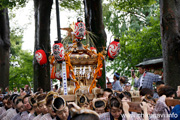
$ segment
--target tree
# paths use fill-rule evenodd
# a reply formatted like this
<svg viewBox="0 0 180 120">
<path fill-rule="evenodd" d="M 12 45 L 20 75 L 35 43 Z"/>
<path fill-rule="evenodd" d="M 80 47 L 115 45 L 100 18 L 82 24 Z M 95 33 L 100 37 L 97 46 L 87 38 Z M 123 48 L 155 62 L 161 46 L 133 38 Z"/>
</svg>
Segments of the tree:
<svg viewBox="0 0 180 120">
<path fill-rule="evenodd" d="M 107 71 L 113 70 L 114 72 L 116 71 L 121 73 L 121 75 L 126 75 L 126 76 L 130 75 L 130 69 L 140 62 L 141 62 L 145 59 L 157 57 L 161 57 L 162 55 L 161 38 L 160 34 L 159 17 L 160 16 L 159 11 L 159 7 L 158 3 L 152 1 L 152 0 L 144 2 L 140 2 L 139 0 L 135 1 L 127 1 L 123 2 L 120 0 L 110 0 L 112 1 L 108 4 L 104 4 L 104 20 L 108 30 L 109 30 L 114 34 L 112 35 L 118 36 L 120 37 L 120 41 L 121 47 L 120 52 L 117 58 L 114 59 L 114 61 L 109 61 L 111 65 L 107 67 Z"/>
<path fill-rule="evenodd" d="M 10 40 L 9 33 L 10 35 L 9 23 L 8 8 L 12 8 L 17 6 L 20 7 L 24 5 L 25 5 L 26 1 L 26 0 L 17 1 L 17 0 L 8 1 L 6 0 L 1 0 L 0 3 L 0 67 L 1 65 L 0 70 L 0 76 L 1 80 L 0 78 L 1 83 L 0 87 L 2 87 L 4 91 L 4 88 L 8 86 L 9 80 L 9 54 L 10 44 Z"/>
<path fill-rule="evenodd" d="M 180 85 L 180 63 L 180 24 L 179 26 L 180 21 L 180 17 L 179 11 L 180 13 L 179 5 L 180 7 L 180 2 L 178 1 L 173 1 L 169 2 L 168 0 L 160 0 L 160 12 L 161 16 L 160 20 L 161 30 L 161 38 L 163 50 L 163 60 L 164 58 L 163 69 L 164 70 L 163 74 L 166 85 L 167 84 L 175 88 L 176 89 L 178 85 Z"/>
<path fill-rule="evenodd" d="M 51 50 L 50 45 L 50 20 L 51 10 L 53 2 L 53 0 L 47 0 L 49 1 L 41 0 L 34 0 L 34 4 L 35 18 L 35 45 L 34 52 L 39 48 L 43 48 L 48 53 L 50 53 Z M 38 87 L 42 87 L 45 91 L 50 91 L 50 67 L 49 63 L 45 66 L 43 67 L 38 64 L 34 56 L 34 90 L 36 91 Z"/>
<path fill-rule="evenodd" d="M 3 89 L 3 90 L 8 86 L 9 80 L 9 52 L 10 44 L 10 40 L 9 33 L 10 35 L 9 28 L 9 24 L 8 9 L 6 8 L 0 10 L 0 83 L 1 81 L 0 87 L 4 88 Z"/>
<path fill-rule="evenodd" d="M 14 87 L 21 88 L 22 88 L 27 84 L 33 87 L 33 69 L 33 65 L 32 60 L 33 62 L 33 56 L 30 52 L 23 50 L 22 49 L 22 42 L 23 44 L 22 37 L 22 31 L 23 30 L 15 28 L 17 29 L 11 29 L 10 38 L 11 42 L 10 55 L 10 67 L 9 82 L 9 86 L 10 90 L 13 90 Z"/>
<path fill-rule="evenodd" d="M 104 30 L 103 18 L 102 13 L 103 15 L 102 10 L 102 1 L 100 0 L 96 1 L 98 0 L 84 0 L 85 19 L 86 27 L 88 31 L 90 31 L 98 37 L 94 40 L 93 41 L 96 46 L 93 47 L 96 47 L 98 52 L 102 51 L 104 49 L 102 48 L 106 46 L 106 34 Z M 106 83 L 105 80 L 105 65 L 103 69 L 102 73 L 103 71 L 102 77 L 99 79 L 100 85 L 101 83 L 101 87 L 105 88 Z"/>
</svg>

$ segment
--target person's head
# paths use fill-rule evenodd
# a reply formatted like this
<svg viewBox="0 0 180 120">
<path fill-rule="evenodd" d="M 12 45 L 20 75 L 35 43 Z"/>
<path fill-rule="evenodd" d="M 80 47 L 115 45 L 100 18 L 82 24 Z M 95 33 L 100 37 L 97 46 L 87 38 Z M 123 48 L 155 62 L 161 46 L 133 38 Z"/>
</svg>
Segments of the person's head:
<svg viewBox="0 0 180 120">
<path fill-rule="evenodd" d="M 17 87 L 12 89 L 15 91 L 13 92 L 17 92 Z"/>
<path fill-rule="evenodd" d="M 80 96 L 78 101 L 78 105 L 82 108 L 85 108 L 90 109 L 90 102 L 86 95 L 85 96 L 84 94 Z"/>
<path fill-rule="evenodd" d="M 20 88 L 20 92 L 24 92 L 24 88 Z"/>
<path fill-rule="evenodd" d="M 47 112 L 46 101 L 45 97 L 46 99 L 46 94 L 39 94 L 36 99 L 37 101 L 37 106 L 39 110 L 41 113 L 46 114 L 48 111 Z"/>
<path fill-rule="evenodd" d="M 24 90 L 25 88 L 25 91 L 29 90 L 29 85 L 25 85 Z"/>
<path fill-rule="evenodd" d="M 36 114 L 40 114 L 41 113 L 37 105 L 37 100 L 36 99 L 38 94 L 39 96 L 39 93 L 36 93 L 35 96 L 33 96 L 29 97 L 29 102 L 30 104 L 33 108 L 36 113 Z"/>
<path fill-rule="evenodd" d="M 53 97 L 55 94 L 58 95 L 55 93 L 52 92 L 52 93 L 49 92 L 46 98 L 46 106 L 48 111 L 51 115 L 51 116 L 55 117 L 56 115 L 56 114 L 53 109 L 52 106 Z"/>
<path fill-rule="evenodd" d="M 129 79 L 125 76 L 121 76 L 120 79 L 119 79 L 122 84 L 125 84 L 128 80 Z"/>
<path fill-rule="evenodd" d="M 158 93 L 160 87 L 165 86 L 164 82 L 162 81 L 157 81 L 156 84 L 156 89 Z"/>
<path fill-rule="evenodd" d="M 7 102 L 5 105 L 6 110 L 10 108 L 12 108 L 12 106 L 10 98 L 9 99 L 8 97 Z"/>
<path fill-rule="evenodd" d="M 106 101 L 105 101 L 101 99 L 96 99 L 94 100 L 93 101 L 93 108 L 99 115 L 105 112 L 106 105 Z"/>
<path fill-rule="evenodd" d="M 58 85 L 56 83 L 55 88 L 57 91 L 58 89 Z"/>
<path fill-rule="evenodd" d="M 36 101 L 34 97 L 35 96 L 31 96 L 29 97 L 28 98 L 29 104 L 30 104 L 33 109 L 34 109 L 34 105 L 38 103 Z"/>
<path fill-rule="evenodd" d="M 162 86 L 164 87 L 160 87 L 158 91 L 158 94 L 159 96 L 166 95 L 166 98 L 171 98 L 172 100 L 174 96 L 175 97 L 176 90 L 170 86 Z"/>
<path fill-rule="evenodd" d="M 105 90 L 104 88 L 103 97 L 107 99 L 105 100 L 108 100 L 108 96 L 114 92 L 109 88 L 106 88 Z"/>
<path fill-rule="evenodd" d="M 16 103 L 17 99 L 21 96 L 18 95 L 15 95 L 12 100 L 13 104 L 12 103 L 14 109 L 15 107 L 16 109 Z"/>
<path fill-rule="evenodd" d="M 13 102 L 13 101 L 17 96 L 17 94 L 12 94 L 10 97 L 11 104 L 14 109 L 15 105 Z"/>
<path fill-rule="evenodd" d="M 37 93 L 38 91 L 41 95 L 43 93 L 43 89 L 40 87 L 38 87 L 37 89 Z"/>
<path fill-rule="evenodd" d="M 109 96 L 108 105 L 110 109 L 110 112 L 114 119 L 116 119 L 120 118 L 123 111 L 122 110 L 122 103 L 120 99 L 117 94 L 117 93 L 113 94 L 112 94 Z"/>
<path fill-rule="evenodd" d="M 18 98 L 16 101 L 15 106 L 16 104 L 16 108 L 18 112 L 23 112 L 24 108 L 24 106 L 21 98 Z"/>
<path fill-rule="evenodd" d="M 10 97 L 10 95 L 5 95 L 7 96 L 4 96 L 3 100 L 3 104 L 5 107 L 6 108 L 7 108 L 7 104 L 8 100 Z"/>
<path fill-rule="evenodd" d="M 99 120 L 99 117 L 97 115 L 89 113 L 84 113 L 82 114 L 77 114 L 74 116 L 73 117 L 71 120 Z"/>
<path fill-rule="evenodd" d="M 153 91 L 151 89 L 147 88 L 142 88 L 140 91 L 140 96 L 142 97 L 146 95 L 150 95 L 153 96 Z"/>
<path fill-rule="evenodd" d="M 119 80 L 120 76 L 120 74 L 116 72 L 115 71 L 113 78 L 115 80 Z"/>
<path fill-rule="evenodd" d="M 147 104 L 147 110 L 148 114 L 152 114 L 156 103 L 155 99 L 151 96 L 150 95 L 146 95 L 143 99 L 142 101 L 146 102 Z"/>
<path fill-rule="evenodd" d="M 9 87 L 6 87 L 5 90 L 7 92 L 9 92 Z"/>
<path fill-rule="evenodd" d="M 125 83 L 124 87 L 124 91 L 130 92 L 129 91 L 131 90 L 131 85 L 128 81 L 127 83 Z"/>
<path fill-rule="evenodd" d="M 145 71 L 145 66 L 139 66 L 138 69 L 140 74 L 143 74 Z"/>
<path fill-rule="evenodd" d="M 132 97 L 130 93 L 125 91 L 117 95 L 119 96 L 119 97 L 122 101 L 131 102 L 131 97 Z"/>
<path fill-rule="evenodd" d="M 69 116 L 69 108 L 67 106 L 66 101 L 61 97 L 59 96 L 54 99 L 53 100 L 52 104 L 53 110 L 56 114 L 57 116 L 58 117 L 62 120 L 67 120 Z"/>
<path fill-rule="evenodd" d="M 30 111 L 32 108 L 30 104 L 28 99 L 30 98 L 27 98 L 31 96 L 28 94 L 24 96 L 22 100 L 23 102 L 25 111 Z"/>
</svg>

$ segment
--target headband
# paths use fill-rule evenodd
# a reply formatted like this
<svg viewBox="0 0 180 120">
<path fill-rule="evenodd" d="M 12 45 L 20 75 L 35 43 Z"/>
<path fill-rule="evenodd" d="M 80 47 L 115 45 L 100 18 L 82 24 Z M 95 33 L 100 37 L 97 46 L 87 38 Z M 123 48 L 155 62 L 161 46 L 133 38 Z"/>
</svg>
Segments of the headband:
<svg viewBox="0 0 180 120">
<path fill-rule="evenodd" d="M 111 101 L 112 99 L 116 99 L 119 103 L 119 108 L 123 107 L 122 106 L 122 104 L 121 100 L 118 95 L 119 95 L 119 94 L 115 92 L 116 93 L 111 94 L 108 99 L 108 105 L 110 109 L 111 107 Z"/>
<path fill-rule="evenodd" d="M 153 99 L 151 100 L 147 98 L 151 96 L 149 95 L 145 95 L 144 99 L 142 100 L 144 100 L 148 103 L 150 103 L 150 104 L 155 106 L 155 101 L 154 103 Z"/>
<path fill-rule="evenodd" d="M 113 75 L 119 78 L 120 78 L 120 75 L 116 74 L 118 73 L 113 73 L 115 74 Z"/>
<path fill-rule="evenodd" d="M 86 96 L 84 94 L 80 96 L 78 100 L 78 103 L 81 105 L 85 105 L 83 104 L 88 103 L 89 105 L 89 103 Z M 83 96 L 85 99 L 86 100 L 82 103 L 81 104 L 80 100 Z"/>
<path fill-rule="evenodd" d="M 63 97 L 59 96 L 54 96 L 53 99 L 52 104 L 52 108 L 57 111 L 63 111 L 66 107 L 66 102 Z M 64 104 L 62 105 L 65 106 L 61 109 L 57 109 L 54 105 L 55 98 L 56 100 L 57 98 L 61 98 L 63 100 Z"/>
<path fill-rule="evenodd" d="M 95 107 L 95 103 L 98 101 L 100 101 L 104 102 L 104 108 L 103 109 L 107 108 L 106 107 L 106 102 L 103 100 L 99 98 L 94 100 L 93 101 L 93 108 L 98 109 Z"/>
</svg>

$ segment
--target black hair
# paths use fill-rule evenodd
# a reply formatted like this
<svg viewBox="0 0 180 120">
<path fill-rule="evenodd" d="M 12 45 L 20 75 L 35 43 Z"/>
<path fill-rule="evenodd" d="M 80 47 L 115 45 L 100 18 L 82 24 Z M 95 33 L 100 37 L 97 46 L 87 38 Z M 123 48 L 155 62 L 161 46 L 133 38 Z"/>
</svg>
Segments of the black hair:
<svg viewBox="0 0 180 120">
<path fill-rule="evenodd" d="M 17 94 L 13 94 L 10 96 L 10 100 L 12 100 L 14 96 L 18 95 Z"/>
<path fill-rule="evenodd" d="M 115 98 L 111 98 L 113 99 L 110 99 L 110 103 L 109 106 L 110 108 L 115 107 L 120 108 L 121 107 L 121 103 Z"/>
<path fill-rule="evenodd" d="M 42 87 L 38 87 L 37 89 L 38 93 L 41 89 L 44 89 Z"/>
<path fill-rule="evenodd" d="M 53 106 L 55 106 L 53 107 L 54 112 L 56 112 L 56 109 L 59 109 L 63 105 L 67 103 L 64 103 L 64 100 L 60 97 L 55 98 L 54 102 L 53 102 Z M 56 107 L 54 108 L 54 107 Z M 55 109 L 55 108 L 57 108 Z"/>
<path fill-rule="evenodd" d="M 20 96 L 21 95 L 15 95 L 12 100 L 15 105 L 15 102 L 16 98 Z"/>
<path fill-rule="evenodd" d="M 23 90 L 24 92 L 24 88 L 20 88 Z"/>
<path fill-rule="evenodd" d="M 30 97 L 29 100 L 29 102 L 31 106 L 32 107 L 34 106 L 32 105 L 36 103 L 36 101 L 34 97 Z"/>
<path fill-rule="evenodd" d="M 142 65 L 138 67 L 141 67 L 139 68 L 145 69 L 147 68 L 143 65 Z"/>
<path fill-rule="evenodd" d="M 120 77 L 120 74 L 116 72 L 114 73 L 119 76 L 119 77 L 118 77 L 114 75 L 117 80 L 119 80 Z"/>
<path fill-rule="evenodd" d="M 131 99 L 131 97 L 132 97 L 130 92 L 125 91 L 121 93 L 120 92 L 119 97 L 121 100 L 125 97 L 128 97 L 126 98 Z"/>
<path fill-rule="evenodd" d="M 5 95 L 7 96 L 4 96 L 2 100 L 6 100 L 10 98 L 10 95 Z"/>
<path fill-rule="evenodd" d="M 46 100 L 46 106 L 52 104 L 53 96 L 53 94 L 52 94 L 48 96 Z"/>
<path fill-rule="evenodd" d="M 24 105 L 24 100 L 26 97 L 30 97 L 32 95 L 26 94 L 23 98 L 22 100 Z"/>
<path fill-rule="evenodd" d="M 164 82 L 162 81 L 157 81 L 156 83 L 156 87 L 162 85 L 160 84 L 164 84 Z"/>
<path fill-rule="evenodd" d="M 70 119 L 72 120 L 99 120 L 99 117 L 97 115 L 88 113 L 85 113 L 81 114 L 77 114 Z"/>
<path fill-rule="evenodd" d="M 166 97 L 172 97 L 172 95 L 176 93 L 176 90 L 170 86 L 164 86 L 160 88 L 158 92 L 158 94 L 159 96 L 166 95 Z"/>
<path fill-rule="evenodd" d="M 15 105 L 20 104 L 18 103 L 23 102 L 21 98 L 20 98 L 16 100 Z"/>
<path fill-rule="evenodd" d="M 105 87 L 104 92 L 108 92 L 113 93 L 112 89 L 108 88 L 106 88 Z"/>
<path fill-rule="evenodd" d="M 97 108 L 103 107 L 104 106 L 105 108 L 105 104 L 104 101 L 100 100 L 96 101 L 95 100 L 94 106 Z"/>
<path fill-rule="evenodd" d="M 56 91 L 58 89 L 58 85 L 56 83 L 55 87 Z"/>
<path fill-rule="evenodd" d="M 141 101 L 147 102 L 145 103 L 149 103 L 149 101 L 155 102 L 154 103 L 155 105 L 156 101 L 152 96 L 148 95 L 146 95 L 146 97 Z"/>
<path fill-rule="evenodd" d="M 36 99 L 37 100 L 37 105 L 39 106 L 39 103 L 38 102 L 39 102 L 45 99 L 46 98 L 46 94 L 39 94 Z"/>
<path fill-rule="evenodd" d="M 140 95 L 143 96 L 147 95 L 148 94 L 152 96 L 153 96 L 153 91 L 151 89 L 147 88 L 142 88 L 140 91 Z"/>
<path fill-rule="evenodd" d="M 80 99 L 80 103 L 84 103 L 85 101 L 86 98 L 88 103 L 89 103 L 89 99 L 86 97 L 85 99 L 85 96 L 82 96 Z"/>
</svg>

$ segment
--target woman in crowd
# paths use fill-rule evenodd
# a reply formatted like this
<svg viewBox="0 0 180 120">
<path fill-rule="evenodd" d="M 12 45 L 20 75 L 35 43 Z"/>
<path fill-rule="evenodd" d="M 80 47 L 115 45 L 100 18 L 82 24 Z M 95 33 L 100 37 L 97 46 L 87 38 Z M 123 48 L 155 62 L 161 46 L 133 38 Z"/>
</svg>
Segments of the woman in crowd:
<svg viewBox="0 0 180 120">
<path fill-rule="evenodd" d="M 90 109 L 90 102 L 87 96 L 83 94 L 79 97 L 78 102 L 78 106 L 82 107 L 80 108 L 85 108 Z"/>
<path fill-rule="evenodd" d="M 94 99 L 92 102 L 94 112 L 95 110 L 99 115 L 105 113 L 106 111 L 106 101 L 102 99 L 98 98 L 100 99 Z"/>
<path fill-rule="evenodd" d="M 119 96 L 119 97 L 122 101 L 131 102 L 131 97 L 132 97 L 130 92 L 127 92 L 125 91 L 117 95 Z"/>
<path fill-rule="evenodd" d="M 57 117 L 55 118 L 58 120 L 70 120 L 71 118 L 69 109 L 65 100 L 63 99 L 65 98 L 63 98 L 59 96 L 57 97 L 54 99 L 53 98 L 52 106 L 53 110 L 56 114 Z"/>
<path fill-rule="evenodd" d="M 46 105 L 48 112 L 49 113 L 44 114 L 41 118 L 40 120 L 54 120 L 56 118 L 56 114 L 53 110 L 52 105 L 53 98 L 56 96 L 58 96 L 58 93 L 54 92 L 53 93 L 52 91 L 48 93 L 46 97 Z"/>
<path fill-rule="evenodd" d="M 127 102 L 124 102 L 123 106 L 122 103 L 122 102 L 120 98 L 119 98 L 117 93 L 113 93 L 115 94 L 111 94 L 109 97 L 108 101 L 108 105 L 110 109 L 110 112 L 107 112 L 100 115 L 100 120 L 123 120 L 125 119 L 130 120 L 130 116 L 129 111 L 128 112 L 129 106 L 128 107 Z M 125 116 L 124 116 L 121 114 L 125 114 Z"/>
<path fill-rule="evenodd" d="M 39 110 L 40 114 L 33 119 L 34 120 L 39 120 L 42 116 L 48 112 L 47 109 L 46 105 L 46 101 L 45 97 L 46 99 L 46 94 L 39 94 L 36 99 L 37 101 L 37 106 Z"/>
<path fill-rule="evenodd" d="M 165 100 L 166 98 L 173 99 L 173 96 L 174 98 L 176 92 L 175 89 L 169 86 L 164 86 L 160 88 L 159 87 L 158 94 L 160 97 L 157 102 L 154 110 L 154 114 L 161 114 L 161 116 L 158 116 L 158 120 L 169 120 L 170 118 L 169 119 L 169 115 L 171 112 L 172 108 L 167 106 L 165 102 Z"/>
</svg>

